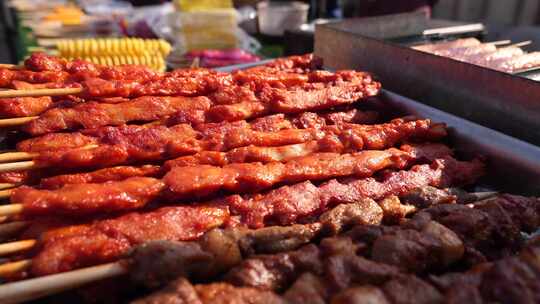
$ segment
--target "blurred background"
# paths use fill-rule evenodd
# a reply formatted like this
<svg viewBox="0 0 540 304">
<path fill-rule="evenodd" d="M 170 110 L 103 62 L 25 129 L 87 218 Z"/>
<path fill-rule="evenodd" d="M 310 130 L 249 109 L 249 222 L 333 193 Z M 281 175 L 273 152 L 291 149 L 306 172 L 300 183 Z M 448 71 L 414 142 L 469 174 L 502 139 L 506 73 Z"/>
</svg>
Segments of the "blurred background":
<svg viewBox="0 0 540 304">
<path fill-rule="evenodd" d="M 140 63 L 161 69 L 191 65 L 194 61 L 203 66 L 219 66 L 256 61 L 256 60 L 313 51 L 314 24 L 332 22 L 345 18 L 358 18 L 416 11 L 424 13 L 426 17 L 466 23 L 481 23 L 484 27 L 481 34 L 484 41 L 495 41 L 503 39 L 514 41 L 529 41 L 528 48 L 535 50 L 540 49 L 540 0 L 399 0 L 323 0 L 301 1 L 205 0 L 177 0 L 173 1 L 153 0 L 114 1 L 108 0 L 0 0 L 2 10 L 0 16 L 0 62 L 13 63 L 21 62 L 31 51 L 43 51 L 68 58 L 81 57 L 103 64 L 128 63 Z M 156 39 L 169 44 L 170 48 L 163 48 L 158 56 L 140 39 Z M 107 56 L 94 57 L 97 49 L 102 53 L 105 48 Z M 149 52 L 134 51 L 147 46 Z"/>
</svg>

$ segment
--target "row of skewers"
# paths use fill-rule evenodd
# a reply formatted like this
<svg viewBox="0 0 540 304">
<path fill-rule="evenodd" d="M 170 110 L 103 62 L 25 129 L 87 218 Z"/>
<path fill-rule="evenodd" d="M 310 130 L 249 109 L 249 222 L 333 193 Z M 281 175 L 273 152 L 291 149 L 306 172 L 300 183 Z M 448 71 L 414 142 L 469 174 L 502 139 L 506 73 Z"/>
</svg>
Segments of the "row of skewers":
<svg viewBox="0 0 540 304">
<path fill-rule="evenodd" d="M 527 41 L 513 44 L 508 40 L 484 43 L 475 38 L 464 38 L 446 42 L 413 46 L 413 49 L 465 62 L 508 73 L 519 73 L 540 67 L 540 52 L 535 52 L 527 53 L 521 48 L 531 43 L 531 41 Z"/>
<path fill-rule="evenodd" d="M 498 195 L 494 193 L 467 194 L 454 188 L 473 184 L 486 172 L 483 158 L 460 161 L 443 141 L 448 134 L 445 125 L 411 117 L 387 119 L 386 106 L 374 98 L 381 87 L 368 73 L 352 71 L 321 72 L 319 59 L 309 56 L 287 58 L 246 70 L 226 74 L 201 68 L 159 73 L 135 66 L 103 67 L 79 60 L 68 61 L 37 53 L 26 61 L 24 69 L 0 69 L 0 81 L 7 90 L 0 92 L 1 126 L 15 130 L 16 150 L 0 154 L 1 195 L 11 202 L 0 206 L 0 237 L 8 243 L 0 244 L 0 254 L 9 260 L 0 266 L 0 276 L 10 280 L 34 278 L 0 286 L 0 299 L 16 302 L 94 281 L 128 273 L 154 288 L 180 276 L 196 282 L 219 280 L 221 273 L 229 272 L 225 283 L 197 287 L 182 279 L 176 282 L 196 291 L 190 295 L 201 303 L 215 303 L 227 293 L 245 301 L 299 303 L 282 293 L 305 271 L 318 276 L 312 283 L 332 274 L 297 265 L 286 271 L 273 261 L 289 254 L 300 256 L 314 249 L 322 236 L 336 236 L 356 224 L 358 229 L 382 229 L 382 237 L 393 234 L 396 242 L 409 241 L 423 245 L 426 232 L 436 245 L 424 247 L 428 255 L 436 253 L 435 260 L 393 247 L 382 247 L 379 259 L 372 249 L 358 253 L 380 264 L 369 264 L 366 270 L 391 269 L 385 280 L 361 281 L 383 288 L 381 284 L 434 269 L 445 270 L 470 260 L 466 250 L 480 251 L 487 260 L 496 260 L 502 250 L 520 250 L 520 231 L 532 232 L 540 224 L 537 199 Z M 499 221 L 486 220 L 493 226 L 478 226 L 485 233 L 473 234 L 463 228 L 469 216 L 495 218 L 493 208 L 475 206 L 500 206 L 512 220 L 512 242 L 491 243 L 492 237 L 499 241 Z M 275 265 L 257 275 L 284 280 L 265 284 L 248 272 L 256 253 L 272 253 L 262 265 Z M 322 303 L 337 298 L 350 299 L 340 293 L 358 279 L 347 279 L 320 296 Z M 141 303 L 164 303 L 164 296 L 183 297 L 174 284 L 172 290 L 144 299 Z M 375 245 L 357 237 L 353 248 L 370 248 Z M 494 195 L 495 203 L 464 205 Z M 384 256 L 384 251 L 409 261 L 414 257 L 416 265 Z M 463 216 L 455 225 L 442 214 Z M 332 254 L 324 254 L 319 264 L 330 263 Z M 410 221 L 404 218 L 433 205 Z M 400 303 L 399 299 L 383 294 L 390 303 Z M 421 222 L 427 213 L 433 222 Z M 327 290 L 316 284 L 315 292 Z M 353 252 L 344 248 L 349 260 Z M 89 269 L 75 269 L 103 264 Z"/>
</svg>

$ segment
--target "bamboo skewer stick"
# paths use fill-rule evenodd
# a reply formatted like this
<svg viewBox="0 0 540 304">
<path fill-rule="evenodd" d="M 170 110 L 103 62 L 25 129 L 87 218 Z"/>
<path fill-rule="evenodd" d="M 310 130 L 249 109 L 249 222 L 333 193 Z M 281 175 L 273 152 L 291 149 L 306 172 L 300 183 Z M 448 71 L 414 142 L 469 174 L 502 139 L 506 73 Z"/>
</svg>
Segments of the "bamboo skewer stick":
<svg viewBox="0 0 540 304">
<path fill-rule="evenodd" d="M 62 273 L 23 281 L 5 284 L 0 286 L 0 302 L 5 304 L 18 303 L 35 299 L 69 289 L 81 286 L 88 283 L 118 276 L 125 274 L 127 271 L 126 267 L 120 262 L 116 262 Z"/>
<path fill-rule="evenodd" d="M 30 97 L 53 96 L 61 96 L 73 94 L 78 94 L 84 92 L 83 88 L 60 88 L 56 89 L 44 89 L 22 90 L 14 90 L 0 91 L 0 98 L 26 97 Z"/>
<path fill-rule="evenodd" d="M 6 163 L 0 164 L 0 173 L 3 172 L 22 171 L 27 170 L 34 169 L 38 168 L 35 162 L 33 161 L 21 161 L 23 162 Z"/>
<path fill-rule="evenodd" d="M 500 40 L 498 41 L 488 42 L 485 44 L 491 44 L 495 46 L 506 45 L 512 43 L 512 41 L 510 40 Z"/>
<path fill-rule="evenodd" d="M 38 118 L 38 116 L 31 116 L 27 117 L 11 118 L 4 119 L 0 119 L 0 128 L 8 127 L 12 127 L 24 125 L 29 122 L 34 120 Z M 0 94 L 4 92 L 6 91 L 0 91 Z"/>
<path fill-rule="evenodd" d="M 30 240 L 25 240 L 12 242 L 8 243 L 0 244 L 0 256 L 3 256 L 24 251 L 31 249 L 35 245 L 37 241 L 36 240 L 28 239 Z"/>
<path fill-rule="evenodd" d="M 10 197 L 12 193 L 12 189 L 8 189 L 4 190 L 1 190 L 0 193 L 0 199 L 8 198 Z"/>
<path fill-rule="evenodd" d="M 21 272 L 27 269 L 31 266 L 32 261 L 29 259 L 25 259 L 27 260 L 23 260 L 14 262 L 7 263 L 0 265 L 0 277 L 7 277 Z M 4 293 L 0 292 L 0 296 Z M 0 300 L 0 303 L 4 303 L 4 302 Z M 2 285 L 3 288 L 6 285 Z"/>
<path fill-rule="evenodd" d="M 0 216 L 6 216 L 19 214 L 23 212 L 23 208 L 24 209 L 22 204 L 10 204 L 6 205 L 1 205 L 0 208 Z"/>
<path fill-rule="evenodd" d="M 17 187 L 18 185 L 19 187 L 19 184 L 7 183 L 0 183 L 0 190 L 8 189 Z"/>
<path fill-rule="evenodd" d="M 35 153 L 21 152 L 6 152 L 8 153 L 4 153 L 0 154 L 0 163 L 5 162 L 9 162 L 26 160 L 30 160 L 39 155 L 40 154 Z"/>
<path fill-rule="evenodd" d="M 508 48 L 515 47 L 517 48 L 529 45 L 533 42 L 530 40 L 526 41 L 525 41 L 509 45 L 504 47 L 504 48 Z"/>
</svg>

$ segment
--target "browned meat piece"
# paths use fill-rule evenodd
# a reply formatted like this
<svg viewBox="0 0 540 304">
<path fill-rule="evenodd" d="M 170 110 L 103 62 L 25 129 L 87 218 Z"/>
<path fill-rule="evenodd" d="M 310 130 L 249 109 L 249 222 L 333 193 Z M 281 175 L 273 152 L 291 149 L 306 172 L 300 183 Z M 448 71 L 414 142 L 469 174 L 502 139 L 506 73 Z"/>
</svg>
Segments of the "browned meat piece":
<svg viewBox="0 0 540 304">
<path fill-rule="evenodd" d="M 348 252 L 332 255 L 327 258 L 324 264 L 325 278 L 330 286 L 338 290 L 342 290 L 353 284 L 364 285 L 380 285 L 398 274 L 399 272 L 398 268 L 393 266 L 379 263 L 372 261 L 360 256 L 354 255 L 356 254 L 350 248 Z M 352 247 L 353 250 L 357 247 Z"/>
<path fill-rule="evenodd" d="M 451 273 L 436 277 L 432 275 L 431 280 L 439 289 L 444 291 L 448 303 L 456 304 L 462 301 L 473 303 L 492 303 L 496 302 L 507 303 L 537 303 L 540 299 L 540 287 L 539 283 L 540 275 L 540 267 L 538 262 L 540 258 L 540 250 L 538 246 L 534 245 L 525 248 L 519 254 L 489 263 L 480 264 L 468 271 L 461 273 Z"/>
<path fill-rule="evenodd" d="M 205 285 L 192 285 L 186 280 L 181 278 L 169 284 L 169 285 L 164 289 L 144 298 L 131 302 L 133 304 L 234 304 L 286 304 L 278 295 L 271 292 L 258 290 L 253 288 L 241 287 L 237 287 L 223 283 L 217 283 Z"/>
<path fill-rule="evenodd" d="M 195 289 L 187 279 L 183 278 L 179 278 L 169 284 L 161 290 L 150 295 L 132 302 L 132 304 L 203 304 L 198 295 Z"/>
<path fill-rule="evenodd" d="M 158 287 L 179 277 L 193 278 L 195 276 L 200 278 L 206 275 L 212 275 L 212 270 L 215 266 L 215 257 L 213 252 L 204 250 L 197 242 L 173 242 L 156 240 L 147 242 L 140 246 L 138 246 L 131 252 L 130 267 L 135 270 L 129 273 L 132 281 L 139 283 L 152 288 Z"/>
<path fill-rule="evenodd" d="M 390 304 L 386 297 L 380 288 L 374 286 L 366 285 L 365 286 L 353 287 L 346 289 L 333 297 L 330 304 L 358 304 L 362 303 L 377 304 Z"/>
<path fill-rule="evenodd" d="M 401 199 L 411 205 L 415 206 L 419 208 L 426 208 L 432 205 L 452 203 L 457 200 L 457 196 L 451 194 L 444 190 L 433 187 L 422 187 L 414 190 L 408 193 Z"/>
<path fill-rule="evenodd" d="M 318 304 L 322 304 L 326 303 L 325 299 L 327 298 L 329 293 L 322 278 L 318 277 L 310 272 L 306 272 L 299 277 L 293 284 L 283 295 L 283 297 L 288 304 L 300 304 L 307 303 Z"/>
<path fill-rule="evenodd" d="M 271 255 L 263 255 L 244 260 L 236 267 L 231 270 L 226 276 L 226 281 L 238 286 L 247 286 L 267 290 L 279 290 L 283 289 L 294 281 L 301 273 L 306 271 L 318 274 L 322 273 L 323 269 L 322 262 L 319 256 L 319 251 L 315 245 L 307 245 L 299 250 Z"/>
<path fill-rule="evenodd" d="M 444 296 L 432 286 L 426 282 L 413 275 L 401 275 L 385 283 L 382 288 L 384 291 L 386 296 L 389 300 L 389 302 L 397 304 L 429 304 L 444 303 Z"/>
<path fill-rule="evenodd" d="M 332 234 L 336 234 L 347 228 L 356 225 L 377 225 L 381 223 L 384 215 L 386 217 L 386 212 L 371 199 L 361 199 L 353 203 L 347 204 L 341 204 L 333 208 L 320 216 L 319 221 L 324 224 L 324 229 Z"/>
<path fill-rule="evenodd" d="M 372 246 L 371 254 L 371 258 L 375 261 L 396 266 L 405 270 L 416 273 L 423 272 L 429 269 L 446 267 L 459 260 L 464 256 L 464 246 L 461 240 L 454 232 L 443 226 L 433 221 L 427 223 L 418 230 L 406 229 L 400 229 L 396 231 L 390 231 L 376 238 Z"/>
<path fill-rule="evenodd" d="M 404 218 L 408 215 L 411 214 L 417 210 L 415 206 L 407 204 L 403 204 L 399 197 L 394 195 L 387 197 L 380 201 L 378 205 L 382 208 L 384 215 L 384 222 L 391 224 L 398 224 L 400 220 Z"/>
<path fill-rule="evenodd" d="M 466 246 L 466 254 L 480 255 L 474 259 L 495 259 L 503 257 L 522 247 L 523 243 L 523 237 L 520 231 L 534 229 L 534 225 L 538 225 L 539 206 L 537 198 L 529 198 L 507 195 L 503 195 L 475 203 L 473 208 L 462 205 L 439 205 L 423 210 L 415 215 L 413 223 L 421 223 L 429 219 L 435 220 L 453 231 L 462 239 Z"/>
<path fill-rule="evenodd" d="M 499 301 L 505 303 L 538 303 L 540 299 L 540 247 L 529 247 L 522 251 L 518 257 L 512 257 L 495 262 L 483 275 L 483 279 L 480 288 L 482 295 L 485 300 L 490 302 Z"/>
<path fill-rule="evenodd" d="M 203 285 L 196 285 L 195 288 L 200 298 L 203 303 L 222 304 L 236 303 L 241 304 L 285 304 L 281 298 L 272 292 L 259 291 L 258 289 L 246 287 L 236 287 L 232 285 L 224 283 L 213 283 L 215 284 Z"/>
</svg>

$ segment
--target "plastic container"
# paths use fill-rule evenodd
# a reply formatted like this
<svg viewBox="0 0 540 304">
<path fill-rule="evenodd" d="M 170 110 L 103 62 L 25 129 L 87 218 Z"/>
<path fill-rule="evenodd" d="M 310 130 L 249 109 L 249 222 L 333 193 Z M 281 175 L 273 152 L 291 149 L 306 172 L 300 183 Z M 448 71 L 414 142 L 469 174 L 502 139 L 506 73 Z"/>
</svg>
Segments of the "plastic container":
<svg viewBox="0 0 540 304">
<path fill-rule="evenodd" d="M 258 17 L 259 23 L 259 31 L 263 34 L 273 36 L 282 36 L 285 30 L 290 30 L 298 28 L 303 24 L 307 22 L 307 20 L 309 5 L 304 3 L 294 1 L 296 2 L 262 2 L 257 4 Z"/>
</svg>

